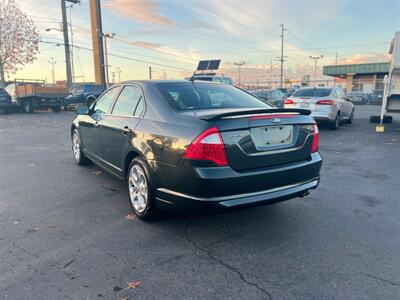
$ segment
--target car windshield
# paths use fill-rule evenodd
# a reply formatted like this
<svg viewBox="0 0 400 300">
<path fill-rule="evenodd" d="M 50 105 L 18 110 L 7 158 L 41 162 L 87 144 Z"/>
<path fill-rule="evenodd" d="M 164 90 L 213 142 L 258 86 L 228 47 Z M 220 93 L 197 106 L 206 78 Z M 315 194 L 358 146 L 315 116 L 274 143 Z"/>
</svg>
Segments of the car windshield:
<svg viewBox="0 0 400 300">
<path fill-rule="evenodd" d="M 294 97 L 325 97 L 330 95 L 331 89 L 327 88 L 320 88 L 318 89 L 305 89 L 299 90 L 292 95 Z"/>
<path fill-rule="evenodd" d="M 236 108 L 243 107 L 266 108 L 270 108 L 270 106 L 259 99 L 239 89 L 229 85 L 208 83 L 184 82 L 178 83 L 158 83 L 157 86 L 160 91 L 173 107 L 179 110 L 206 109 L 221 108 Z"/>
</svg>

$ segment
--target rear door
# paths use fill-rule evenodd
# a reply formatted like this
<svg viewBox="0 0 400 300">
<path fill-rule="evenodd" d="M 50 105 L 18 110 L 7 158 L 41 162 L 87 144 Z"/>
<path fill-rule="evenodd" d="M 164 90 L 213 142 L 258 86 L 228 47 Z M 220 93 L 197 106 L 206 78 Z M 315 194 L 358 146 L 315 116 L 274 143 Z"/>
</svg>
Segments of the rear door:
<svg viewBox="0 0 400 300">
<path fill-rule="evenodd" d="M 145 105 L 142 90 L 139 85 L 126 85 L 118 96 L 111 113 L 103 118 L 100 123 L 100 136 L 102 152 L 102 158 L 105 162 L 110 170 L 118 175 L 123 176 L 123 167 L 125 155 L 131 148 L 132 141 L 130 140 L 135 138 L 135 129 L 144 110 Z"/>
<path fill-rule="evenodd" d="M 232 168 L 239 171 L 252 170 L 259 168 L 271 167 L 306 160 L 310 158 L 312 144 L 313 124 L 312 118 L 308 115 L 289 113 L 276 113 L 224 119 L 217 121 L 223 139 L 226 146 L 229 163 Z"/>
</svg>

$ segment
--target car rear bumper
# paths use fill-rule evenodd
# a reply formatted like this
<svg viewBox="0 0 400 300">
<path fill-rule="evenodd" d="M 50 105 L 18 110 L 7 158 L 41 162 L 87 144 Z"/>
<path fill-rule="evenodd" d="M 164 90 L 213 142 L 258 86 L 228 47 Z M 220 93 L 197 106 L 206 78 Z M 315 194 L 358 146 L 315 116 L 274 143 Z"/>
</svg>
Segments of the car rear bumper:
<svg viewBox="0 0 400 300">
<path fill-rule="evenodd" d="M 216 210 L 250 205 L 263 204 L 268 204 L 291 199 L 297 197 L 306 195 L 308 191 L 317 187 L 319 183 L 319 174 L 322 163 L 322 159 L 318 153 L 313 153 L 310 160 L 267 169 L 250 172 L 239 173 L 229 168 L 208 168 L 209 173 L 205 170 L 197 170 L 199 178 L 188 176 L 180 180 L 180 186 L 191 186 L 184 191 L 162 187 L 156 190 L 157 205 L 188 209 L 211 209 Z"/>
</svg>

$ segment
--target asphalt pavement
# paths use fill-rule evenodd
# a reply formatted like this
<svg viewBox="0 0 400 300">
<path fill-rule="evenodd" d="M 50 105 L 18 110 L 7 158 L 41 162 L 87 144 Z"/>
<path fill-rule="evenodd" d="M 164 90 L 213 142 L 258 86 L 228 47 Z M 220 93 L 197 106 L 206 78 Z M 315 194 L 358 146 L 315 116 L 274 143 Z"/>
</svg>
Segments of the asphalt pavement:
<svg viewBox="0 0 400 300">
<path fill-rule="evenodd" d="M 73 112 L 0 115 L 0 299 L 400 299 L 400 123 L 398 115 L 382 135 L 374 132 L 374 125 L 368 122 L 369 115 L 379 111 L 379 106 L 357 106 L 355 124 L 344 125 L 337 131 L 320 128 L 320 151 L 324 159 L 320 186 L 308 196 L 269 206 L 257 207 L 223 214 L 201 215 L 166 214 L 156 222 L 148 223 L 131 216 L 125 184 L 114 179 L 94 166 L 80 167 L 73 160 L 70 143 L 70 123 L 74 116 Z"/>
</svg>

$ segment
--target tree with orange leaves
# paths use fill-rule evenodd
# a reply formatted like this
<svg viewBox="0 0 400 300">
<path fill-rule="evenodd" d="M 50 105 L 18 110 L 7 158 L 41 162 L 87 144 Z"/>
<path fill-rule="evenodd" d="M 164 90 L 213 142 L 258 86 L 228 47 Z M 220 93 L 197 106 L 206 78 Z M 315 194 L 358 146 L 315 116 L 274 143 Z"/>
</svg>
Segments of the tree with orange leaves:
<svg viewBox="0 0 400 300">
<path fill-rule="evenodd" d="M 38 47 L 39 35 L 33 22 L 17 5 L 14 0 L 0 0 L 0 87 L 4 87 L 5 83 L 5 72 L 14 73 L 23 66 L 34 61 L 38 52 Z"/>
</svg>

